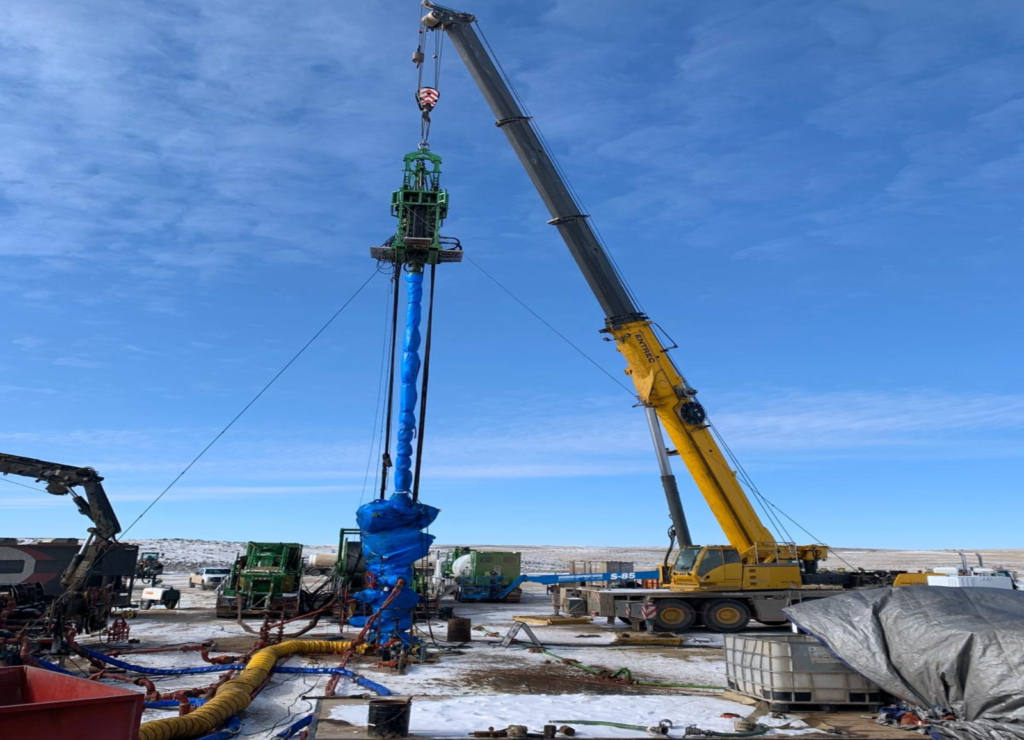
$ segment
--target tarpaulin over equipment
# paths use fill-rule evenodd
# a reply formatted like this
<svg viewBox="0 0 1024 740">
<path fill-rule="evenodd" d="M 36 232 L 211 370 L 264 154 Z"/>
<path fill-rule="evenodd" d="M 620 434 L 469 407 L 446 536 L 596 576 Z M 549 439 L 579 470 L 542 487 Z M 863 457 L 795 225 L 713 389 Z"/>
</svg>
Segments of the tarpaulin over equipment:
<svg viewBox="0 0 1024 740">
<path fill-rule="evenodd" d="M 435 520 L 439 512 L 437 508 L 413 501 L 410 494 L 396 492 L 387 500 L 375 500 L 359 507 L 356 517 L 361 533 L 362 551 L 366 560 L 367 580 L 373 586 L 354 595 L 355 600 L 368 604 L 375 613 L 392 594 L 392 590 L 401 579 L 406 585 L 383 612 L 374 630 L 378 637 L 396 636 L 406 642 L 412 619 L 412 611 L 420 599 L 413 589 L 413 563 L 427 555 L 434 536 L 422 531 Z M 354 626 L 364 626 L 368 617 L 353 617 L 349 622 Z"/>
<path fill-rule="evenodd" d="M 951 712 L 957 720 L 937 723 L 934 730 L 946 737 L 961 740 L 1024 740 L 1024 591 L 969 587 L 916 586 L 852 591 L 829 598 L 809 600 L 783 610 L 791 621 L 826 645 L 841 660 L 886 691 L 913 706 L 942 713 Z"/>
</svg>

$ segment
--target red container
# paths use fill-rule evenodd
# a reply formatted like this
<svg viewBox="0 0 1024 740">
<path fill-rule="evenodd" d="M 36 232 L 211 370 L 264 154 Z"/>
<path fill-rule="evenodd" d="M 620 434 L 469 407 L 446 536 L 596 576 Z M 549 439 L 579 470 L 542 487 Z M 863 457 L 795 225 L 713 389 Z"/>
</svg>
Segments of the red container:
<svg viewBox="0 0 1024 740">
<path fill-rule="evenodd" d="M 138 740 L 144 700 L 143 694 L 33 667 L 0 667 L 0 735 L 4 738 L 22 738 L 34 740 Z"/>
</svg>

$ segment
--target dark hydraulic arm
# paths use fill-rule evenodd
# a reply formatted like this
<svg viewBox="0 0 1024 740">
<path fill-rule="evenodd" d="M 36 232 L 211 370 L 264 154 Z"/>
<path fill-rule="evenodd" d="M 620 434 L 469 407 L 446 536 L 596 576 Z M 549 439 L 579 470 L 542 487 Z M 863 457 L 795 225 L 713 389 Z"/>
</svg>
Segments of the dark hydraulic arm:
<svg viewBox="0 0 1024 740">
<path fill-rule="evenodd" d="M 0 474 L 24 476 L 46 484 L 46 492 L 56 495 L 70 495 L 80 513 L 90 519 L 94 526 L 89 529 L 89 536 L 79 552 L 61 577 L 61 583 L 64 588 L 74 591 L 83 587 L 93 566 L 114 541 L 121 527 L 102 485 L 103 478 L 92 468 L 70 466 L 2 453 L 0 453 Z M 75 488 L 81 488 L 84 498 L 76 492 Z"/>
</svg>

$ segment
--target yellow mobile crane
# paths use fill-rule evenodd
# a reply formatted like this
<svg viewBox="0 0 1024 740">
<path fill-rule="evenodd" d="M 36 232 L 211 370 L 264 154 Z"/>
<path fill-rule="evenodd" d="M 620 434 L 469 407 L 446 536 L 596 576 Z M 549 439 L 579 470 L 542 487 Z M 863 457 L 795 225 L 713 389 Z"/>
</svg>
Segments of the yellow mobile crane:
<svg viewBox="0 0 1024 740">
<path fill-rule="evenodd" d="M 779 609 L 801 599 L 829 595 L 839 589 L 876 581 L 874 574 L 818 573 L 818 562 L 825 559 L 829 548 L 823 544 L 803 545 L 778 541 L 763 523 L 714 436 L 696 391 L 677 369 L 648 316 L 642 312 L 609 257 L 585 214 L 542 142 L 541 137 L 476 28 L 475 17 L 422 0 L 427 12 L 422 20 L 423 28 L 447 34 L 496 117 L 496 125 L 504 132 L 552 216 L 548 223 L 556 226 L 606 315 L 605 329 L 624 359 L 641 403 L 646 411 L 659 460 L 679 555 L 673 564 L 662 568 L 662 589 L 600 591 L 587 595 L 590 611 L 636 621 L 654 611 L 657 628 L 676 631 L 690 627 L 702 614 L 705 625 L 722 632 L 742 629 L 753 616 L 766 623 L 785 623 Z M 660 432 L 664 428 L 724 532 L 730 546 L 693 546 Z M 413 61 L 423 61 L 419 51 Z"/>
</svg>

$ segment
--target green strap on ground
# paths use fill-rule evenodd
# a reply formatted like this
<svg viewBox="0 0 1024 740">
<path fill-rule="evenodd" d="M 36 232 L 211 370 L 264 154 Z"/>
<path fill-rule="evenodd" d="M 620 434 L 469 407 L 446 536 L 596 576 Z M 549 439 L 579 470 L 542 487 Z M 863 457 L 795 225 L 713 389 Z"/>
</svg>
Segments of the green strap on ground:
<svg viewBox="0 0 1024 740">
<path fill-rule="evenodd" d="M 612 679 L 623 679 L 634 685 L 673 688 L 687 688 L 724 691 L 725 687 L 719 686 L 684 683 L 645 681 L 634 679 L 628 668 L 621 668 L 614 672 L 609 674 L 606 670 L 587 665 L 575 660 L 562 657 L 545 650 L 541 650 L 542 654 L 572 666 L 586 671 L 596 675 L 607 675 Z"/>
</svg>

